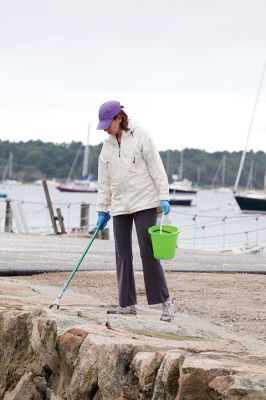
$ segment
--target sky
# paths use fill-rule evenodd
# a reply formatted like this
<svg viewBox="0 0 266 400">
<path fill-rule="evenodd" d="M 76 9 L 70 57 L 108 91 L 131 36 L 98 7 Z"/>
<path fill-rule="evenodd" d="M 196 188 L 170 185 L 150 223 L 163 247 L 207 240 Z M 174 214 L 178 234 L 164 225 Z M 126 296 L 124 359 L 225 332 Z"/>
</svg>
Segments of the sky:
<svg viewBox="0 0 266 400">
<path fill-rule="evenodd" d="M 93 0 L 0 0 L 0 139 L 14 141 L 42 140 L 58 143 L 76 141 L 86 143 L 88 126 L 91 122 L 90 144 L 94 145 L 103 141 L 107 134 L 96 130 L 99 105 L 108 100 L 120 100 L 130 118 L 135 119 L 148 129 L 159 150 L 191 148 L 203 149 L 207 151 L 240 150 L 244 148 L 266 53 L 266 0 Z M 247 149 L 266 151 L 266 77 L 264 78 Z"/>
</svg>

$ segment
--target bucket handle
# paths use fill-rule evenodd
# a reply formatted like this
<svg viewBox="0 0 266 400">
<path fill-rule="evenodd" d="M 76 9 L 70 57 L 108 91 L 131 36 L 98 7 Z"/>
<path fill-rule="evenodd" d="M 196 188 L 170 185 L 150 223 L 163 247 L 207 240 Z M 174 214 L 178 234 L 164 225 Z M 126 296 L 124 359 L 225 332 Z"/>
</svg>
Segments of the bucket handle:
<svg viewBox="0 0 266 400">
<path fill-rule="evenodd" d="M 167 215 L 163 213 L 161 218 L 160 229 L 160 235 L 162 235 L 162 231 L 163 221 L 164 217 L 165 217 L 169 225 L 169 218 L 167 213 Z"/>
</svg>

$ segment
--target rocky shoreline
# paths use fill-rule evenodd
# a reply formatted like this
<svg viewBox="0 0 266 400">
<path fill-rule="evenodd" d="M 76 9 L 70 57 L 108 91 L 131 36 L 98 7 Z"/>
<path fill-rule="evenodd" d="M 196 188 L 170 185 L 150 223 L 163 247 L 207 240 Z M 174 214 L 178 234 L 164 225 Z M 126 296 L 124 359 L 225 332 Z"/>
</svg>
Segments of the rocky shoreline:
<svg viewBox="0 0 266 400">
<path fill-rule="evenodd" d="M 0 398 L 4 400 L 41 400 L 45 399 L 56 400 L 127 400 L 190 400 L 197 399 L 216 400 L 220 399 L 237 400 L 259 400 L 266 399 L 266 349 L 249 350 L 236 340 L 224 339 L 209 340 L 177 337 L 170 339 L 164 339 L 131 333 L 125 330 L 97 324 L 92 321 L 69 327 L 75 321 L 68 321 L 60 315 L 57 321 L 42 310 L 31 312 L 13 310 L 0 313 L 0 351 L 1 357 Z M 64 328 L 62 333 L 59 328 L 64 319 Z"/>
<path fill-rule="evenodd" d="M 167 279 L 171 293 L 176 299 L 178 313 L 171 324 L 159 321 L 160 309 L 154 306 L 147 307 L 142 272 L 136 272 L 138 303 L 136 316 L 106 315 L 106 308 L 117 303 L 115 272 L 99 270 L 78 272 L 62 299 L 60 309 L 49 309 L 49 305 L 54 301 L 69 273 L 57 273 L 28 276 L 0 277 L 0 399 L 5 400 L 266 400 L 265 288 L 265 275 L 241 274 L 191 274 L 167 272 Z M 70 267 L 82 247 L 82 243 L 53 238 L 53 252 L 45 240 L 41 251 L 36 243 L 24 238 L 19 247 L 10 242 L 3 252 L 2 264 L 18 269 L 21 261 L 29 271 L 31 266 L 51 265 L 51 269 L 68 261 Z M 96 265 L 104 265 L 100 249 Z M 111 264 L 111 252 L 105 254 L 107 265 Z"/>
</svg>

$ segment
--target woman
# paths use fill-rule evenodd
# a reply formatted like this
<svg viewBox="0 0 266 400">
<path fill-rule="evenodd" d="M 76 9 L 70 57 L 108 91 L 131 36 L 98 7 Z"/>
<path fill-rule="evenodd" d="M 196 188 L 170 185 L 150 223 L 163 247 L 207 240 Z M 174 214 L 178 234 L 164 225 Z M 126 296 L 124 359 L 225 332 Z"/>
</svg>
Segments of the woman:
<svg viewBox="0 0 266 400">
<path fill-rule="evenodd" d="M 118 101 L 109 101 L 101 105 L 99 112 L 99 123 L 96 129 L 106 131 L 109 135 L 103 146 L 99 159 L 98 172 L 98 201 L 97 205 L 98 217 L 97 226 L 103 230 L 112 215 L 116 255 L 116 265 L 120 307 L 107 311 L 107 313 L 124 314 L 137 314 L 135 306 L 137 302 L 133 267 L 132 244 L 132 228 L 134 220 L 136 229 L 142 262 L 147 299 L 149 305 L 162 303 L 162 313 L 160 320 L 170 322 L 174 319 L 175 307 L 173 302 L 170 298 L 163 270 L 160 262 L 153 257 L 151 242 L 148 232 L 150 226 L 156 225 L 157 215 L 157 207 L 161 206 L 163 213 L 168 214 L 170 210 L 168 180 L 159 154 L 146 130 L 129 118 Z"/>
</svg>

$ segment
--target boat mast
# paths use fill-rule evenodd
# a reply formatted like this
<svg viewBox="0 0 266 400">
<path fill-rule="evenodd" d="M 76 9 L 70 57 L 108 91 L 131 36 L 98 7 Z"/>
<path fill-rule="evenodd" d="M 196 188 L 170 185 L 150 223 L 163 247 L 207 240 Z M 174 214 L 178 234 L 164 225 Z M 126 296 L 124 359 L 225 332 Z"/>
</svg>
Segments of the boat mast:
<svg viewBox="0 0 266 400">
<path fill-rule="evenodd" d="M 13 168 L 13 153 L 11 152 L 10 151 L 6 166 L 5 167 L 3 175 L 1 180 L 3 181 L 7 179 L 7 178 L 11 179 L 12 178 Z"/>
<path fill-rule="evenodd" d="M 251 162 L 249 174 L 247 182 L 246 189 L 248 190 L 253 188 L 253 159 Z"/>
<path fill-rule="evenodd" d="M 201 170 L 199 166 L 197 169 L 197 187 L 199 187 L 200 183 L 200 176 Z"/>
<path fill-rule="evenodd" d="M 225 169 L 226 161 L 226 157 L 224 154 L 222 161 L 222 187 L 226 186 L 225 185 Z"/>
<path fill-rule="evenodd" d="M 181 181 L 183 177 L 183 150 L 181 150 L 180 157 L 179 173 L 178 180 L 180 180 Z"/>
<path fill-rule="evenodd" d="M 76 165 L 77 161 L 79 157 L 80 151 L 81 153 L 81 149 L 80 147 L 76 153 L 74 160 L 72 164 L 67 178 L 67 182 L 69 182 L 71 180 L 72 174 Z"/>
<path fill-rule="evenodd" d="M 248 145 L 249 140 L 253 125 L 256 110 L 258 101 L 259 98 L 262 85 L 265 71 L 266 63 L 266 57 L 264 61 L 264 62 L 260 79 L 258 88 L 252 113 L 247 136 L 244 151 L 243 151 L 241 159 L 237 176 L 234 187 L 234 193 L 237 190 L 242 171 L 244 163 Z"/>
<path fill-rule="evenodd" d="M 2 177 L 1 181 L 2 180 L 3 182 L 6 178 L 9 166 L 8 161 L 7 163 L 4 170 Z"/>
<path fill-rule="evenodd" d="M 222 166 L 222 162 L 221 160 L 218 166 L 218 168 L 215 174 L 211 184 L 211 187 L 212 189 L 215 183 L 219 173 Z"/>
<path fill-rule="evenodd" d="M 9 179 L 12 179 L 13 173 L 13 154 L 11 150 L 9 158 Z"/>
<path fill-rule="evenodd" d="M 89 158 L 89 141 L 90 131 L 91 123 L 89 123 L 88 126 L 88 130 L 87 143 L 85 148 L 83 164 L 82 179 L 84 180 L 88 178 L 88 174 Z"/>
</svg>

